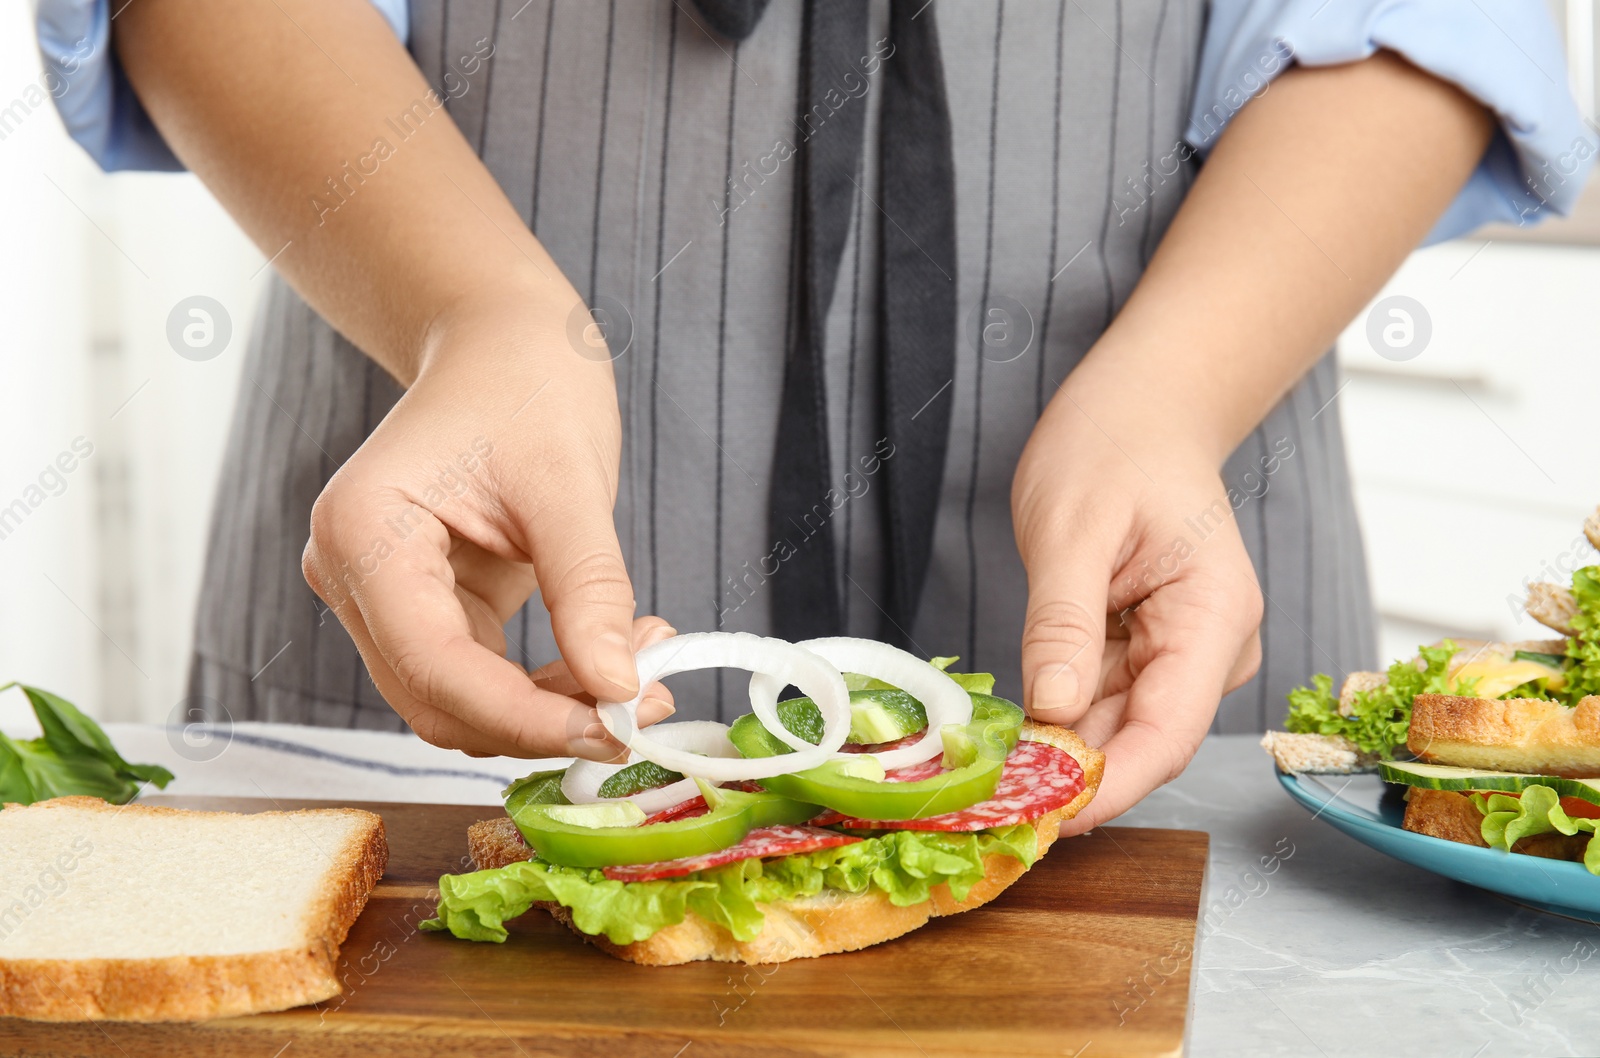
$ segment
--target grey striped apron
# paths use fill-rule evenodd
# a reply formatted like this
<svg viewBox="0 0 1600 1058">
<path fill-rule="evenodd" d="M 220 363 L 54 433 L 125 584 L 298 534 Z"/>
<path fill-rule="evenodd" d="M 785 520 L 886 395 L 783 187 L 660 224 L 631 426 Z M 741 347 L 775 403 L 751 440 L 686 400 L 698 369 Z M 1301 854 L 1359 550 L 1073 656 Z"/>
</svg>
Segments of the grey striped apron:
<svg viewBox="0 0 1600 1058">
<path fill-rule="evenodd" d="M 711 36 L 690 4 L 671 0 L 510 0 L 488 3 L 412 0 L 412 53 L 515 206 L 590 303 L 606 312 L 625 430 L 616 524 L 642 613 L 659 613 L 681 630 L 768 630 L 765 574 L 782 553 L 765 524 L 788 316 L 791 201 L 801 3 L 775 0 L 753 35 L 738 45 Z M 962 667 L 998 673 L 1000 693 L 1020 698 L 1019 645 L 1027 590 L 1008 515 L 1011 474 L 1039 410 L 1126 300 L 1191 181 L 1194 165 L 1181 145 L 1205 14 L 1203 0 L 946 0 L 936 6 L 955 143 L 959 341 L 950 448 L 928 580 L 910 638 L 927 654 L 962 654 Z M 252 334 L 207 556 L 190 690 L 233 718 L 390 729 L 402 726 L 374 689 L 348 636 L 302 581 L 299 561 L 314 497 L 400 396 L 393 382 L 275 279 Z M 1222 704 L 1218 731 L 1251 731 L 1281 719 L 1285 691 L 1313 674 L 1373 667 L 1375 630 L 1339 424 L 1336 365 L 1325 357 L 1232 456 L 1225 471 L 1241 530 L 1267 596 L 1262 673 Z M 876 98 L 870 87 L 845 103 L 867 107 L 864 170 L 828 324 L 826 373 L 836 494 L 830 497 L 847 625 L 853 635 L 876 631 L 882 560 L 877 474 L 886 443 L 875 422 Z M 674 679 L 680 718 L 728 717 L 744 710 L 739 674 L 705 672 Z M 538 596 L 508 624 L 508 656 L 530 668 L 557 655 Z M 884 35 L 886 3 L 875 2 L 873 40 Z M 479 69 L 467 59 L 494 48 Z"/>
</svg>

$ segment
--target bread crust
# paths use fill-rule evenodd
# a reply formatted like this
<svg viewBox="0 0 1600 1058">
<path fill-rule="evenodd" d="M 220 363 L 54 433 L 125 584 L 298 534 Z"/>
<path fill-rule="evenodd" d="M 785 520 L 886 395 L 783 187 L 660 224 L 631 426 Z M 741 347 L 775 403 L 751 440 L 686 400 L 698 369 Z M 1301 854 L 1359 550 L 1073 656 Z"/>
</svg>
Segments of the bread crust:
<svg viewBox="0 0 1600 1058">
<path fill-rule="evenodd" d="M 1600 696 L 1588 696 L 1571 708 L 1557 702 L 1534 699 L 1488 699 L 1422 693 L 1415 698 L 1407 741 L 1408 748 L 1423 761 L 1486 770 L 1518 771 L 1578 778 L 1600 776 Z"/>
<path fill-rule="evenodd" d="M 961 901 L 956 901 L 946 885 L 935 886 L 928 901 L 898 908 L 880 891 L 852 894 L 825 892 L 812 897 L 757 905 L 767 918 L 762 934 L 750 941 L 737 941 L 728 930 L 689 912 L 682 922 L 661 929 L 646 940 L 622 946 L 577 930 L 567 909 L 550 901 L 538 904 L 588 942 L 618 958 L 644 965 L 663 966 L 704 960 L 756 964 L 766 964 L 860 949 L 904 935 L 937 917 L 966 911 L 992 901 L 1029 869 L 1010 855 L 992 854 L 984 857 L 985 875 Z M 1103 776 L 1105 756 L 1069 730 L 1028 720 L 1024 724 L 1022 738 L 1048 743 L 1072 755 L 1084 769 L 1085 787 L 1071 802 L 1035 820 L 1039 857 L 1044 855 L 1058 837 L 1061 823 L 1074 817 L 1092 800 Z M 508 816 L 473 824 L 468 831 L 469 850 L 478 869 L 491 869 L 531 858 L 531 852 Z"/>
<path fill-rule="evenodd" d="M 1410 787 L 1403 827 L 1408 831 L 1479 847 L 1489 847 L 1480 832 L 1484 816 L 1472 802 L 1470 794 Z M 1590 839 L 1587 834 L 1569 836 L 1554 832 L 1524 837 L 1513 845 L 1512 852 L 1545 858 L 1581 861 Z"/>
<path fill-rule="evenodd" d="M 361 824 L 344 847 L 329 851 L 336 880 L 306 911 L 304 947 L 236 955 L 137 959 L 0 959 L 0 1015 L 48 1021 L 111 1020 L 144 1021 L 194 1020 L 280 1010 L 328 999 L 342 992 L 337 973 L 339 949 L 387 865 L 388 851 L 383 820 L 374 813 L 353 809 L 312 809 L 261 814 L 288 817 L 337 813 Z M 72 796 L 25 805 L 5 804 L 0 813 L 58 811 L 156 814 L 182 816 L 226 814 L 133 804 L 115 807 L 97 798 Z"/>
</svg>

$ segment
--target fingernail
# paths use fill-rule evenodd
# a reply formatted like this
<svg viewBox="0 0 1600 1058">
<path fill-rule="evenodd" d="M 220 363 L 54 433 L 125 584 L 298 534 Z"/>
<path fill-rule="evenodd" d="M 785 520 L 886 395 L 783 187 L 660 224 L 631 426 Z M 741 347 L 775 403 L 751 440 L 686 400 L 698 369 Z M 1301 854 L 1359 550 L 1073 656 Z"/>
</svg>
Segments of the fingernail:
<svg viewBox="0 0 1600 1058">
<path fill-rule="evenodd" d="M 655 724 L 667 718 L 675 713 L 675 705 L 661 699 L 652 697 L 644 699 L 640 704 L 637 710 L 637 715 L 640 726 L 647 726 Z"/>
<path fill-rule="evenodd" d="M 594 645 L 594 665 L 599 675 L 631 698 L 638 690 L 638 678 L 634 652 L 629 642 L 619 633 L 607 632 L 597 638 Z"/>
<path fill-rule="evenodd" d="M 1053 711 L 1071 707 L 1078 702 L 1079 683 L 1075 672 L 1068 665 L 1055 665 L 1041 670 L 1034 678 L 1030 700 L 1030 708 L 1034 711 Z"/>
</svg>

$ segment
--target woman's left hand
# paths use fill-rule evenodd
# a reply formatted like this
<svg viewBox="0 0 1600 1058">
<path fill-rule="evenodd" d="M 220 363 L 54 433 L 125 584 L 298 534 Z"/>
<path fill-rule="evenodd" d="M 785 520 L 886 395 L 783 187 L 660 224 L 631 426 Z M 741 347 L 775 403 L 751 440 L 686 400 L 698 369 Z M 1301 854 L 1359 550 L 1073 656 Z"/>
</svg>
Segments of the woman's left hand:
<svg viewBox="0 0 1600 1058">
<path fill-rule="evenodd" d="M 1107 752 L 1106 778 L 1095 800 L 1063 830 L 1075 834 L 1116 816 L 1181 771 L 1202 741 L 1223 694 L 1245 683 L 1259 667 L 1263 599 L 1218 471 L 1224 460 L 1314 362 L 1432 226 L 1481 159 L 1495 124 L 1481 103 L 1383 50 L 1365 61 L 1316 68 L 1295 65 L 1241 109 L 1214 147 L 1139 283 L 1106 332 L 1066 380 L 1035 428 L 1013 481 L 1013 518 L 1030 588 L 1022 658 L 1026 708 L 1041 720 L 1070 725 Z"/>
<path fill-rule="evenodd" d="M 1028 574 L 1029 598 L 1021 652 L 1026 710 L 1041 721 L 1072 727 L 1108 754 L 1104 781 L 1094 801 L 1062 831 L 1077 834 L 1115 817 L 1182 771 L 1198 748 L 1224 694 L 1244 684 L 1259 668 L 1262 597 L 1214 458 L 1195 444 L 1193 430 L 1168 425 L 1148 410 L 1134 423 L 1115 407 L 1094 406 L 1092 394 L 1069 378 L 1034 430 L 1015 474 L 1012 503 L 1018 545 Z"/>
</svg>

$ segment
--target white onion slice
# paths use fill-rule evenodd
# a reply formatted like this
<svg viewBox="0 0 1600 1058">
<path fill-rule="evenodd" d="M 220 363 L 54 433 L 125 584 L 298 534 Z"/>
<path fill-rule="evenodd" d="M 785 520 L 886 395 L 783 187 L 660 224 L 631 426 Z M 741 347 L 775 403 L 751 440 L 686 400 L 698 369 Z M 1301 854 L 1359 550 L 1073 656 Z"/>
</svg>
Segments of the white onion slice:
<svg viewBox="0 0 1600 1058">
<path fill-rule="evenodd" d="M 972 716 L 972 701 L 966 690 L 935 666 L 901 649 L 876 641 L 847 637 L 832 637 L 805 641 L 795 644 L 821 656 L 842 672 L 858 673 L 889 683 L 918 699 L 924 707 L 929 724 L 923 737 L 911 745 L 874 755 L 886 769 L 918 764 L 944 753 L 944 747 L 940 729 L 943 724 L 968 724 Z M 752 677 L 749 694 L 753 710 L 773 734 L 793 746 L 793 737 L 778 721 L 775 703 L 784 683 L 769 675 L 760 673 Z"/>
<path fill-rule="evenodd" d="M 661 787 L 649 789 L 627 797 L 605 798 L 598 795 L 601 785 L 625 767 L 642 759 L 631 753 L 625 764 L 610 764 L 579 758 L 569 767 L 561 783 L 562 792 L 573 804 L 631 801 L 648 815 L 674 807 L 699 795 L 699 790 L 693 779 L 686 778 Z M 664 745 L 711 757 L 736 758 L 740 755 L 728 737 L 729 726 L 713 721 L 681 721 L 657 724 L 650 728 L 653 737 Z"/>
<path fill-rule="evenodd" d="M 693 633 L 677 636 L 643 649 L 635 656 L 641 693 L 629 701 L 601 703 L 598 708 L 602 724 L 637 756 L 690 777 L 722 782 L 760 779 L 815 767 L 825 762 L 846 742 L 850 717 L 848 693 L 839 670 L 815 653 L 786 641 L 743 633 Z M 791 683 L 816 702 L 825 720 L 822 742 L 790 754 L 748 759 L 709 758 L 668 746 L 637 726 L 635 715 L 644 689 L 651 683 L 671 674 L 706 668 L 737 668 L 776 679 L 778 688 Z"/>
</svg>

